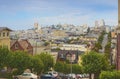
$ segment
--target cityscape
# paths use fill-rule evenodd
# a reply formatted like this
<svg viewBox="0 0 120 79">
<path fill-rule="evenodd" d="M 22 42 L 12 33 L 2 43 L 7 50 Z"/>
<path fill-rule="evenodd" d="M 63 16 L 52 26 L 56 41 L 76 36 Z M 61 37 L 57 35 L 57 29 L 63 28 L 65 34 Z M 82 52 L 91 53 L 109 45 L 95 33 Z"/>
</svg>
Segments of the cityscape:
<svg viewBox="0 0 120 79">
<path fill-rule="evenodd" d="M 47 0 L 23 0 L 19 1 L 11 0 L 11 2 L 6 0 L 4 1 L 0 0 L 0 11 L 1 9 L 0 17 L 1 15 L 0 24 L 1 24 L 0 29 L 0 79 L 120 79 L 120 28 L 120 0 L 114 0 L 116 1 L 110 0 L 108 3 L 108 0 L 102 0 L 97 2 L 96 0 L 92 0 L 87 2 L 83 0 L 76 0 L 76 2 L 71 0 L 63 0 L 59 1 L 51 0 L 51 3 Z"/>
</svg>

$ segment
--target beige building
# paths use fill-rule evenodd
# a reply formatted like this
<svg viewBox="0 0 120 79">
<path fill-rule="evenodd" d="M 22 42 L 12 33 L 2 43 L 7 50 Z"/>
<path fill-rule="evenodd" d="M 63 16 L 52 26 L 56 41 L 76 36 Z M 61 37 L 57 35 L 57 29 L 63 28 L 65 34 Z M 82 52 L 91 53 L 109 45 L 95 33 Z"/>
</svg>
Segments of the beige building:
<svg viewBox="0 0 120 79">
<path fill-rule="evenodd" d="M 10 48 L 10 38 L 9 35 L 11 30 L 12 32 L 12 30 L 6 27 L 0 27 L 0 46 L 4 46 L 8 47 L 9 50 Z"/>
<path fill-rule="evenodd" d="M 77 50 L 85 52 L 89 50 L 88 49 L 86 45 L 82 45 L 70 44 L 64 44 L 59 48 L 62 50 Z"/>
<path fill-rule="evenodd" d="M 55 30 L 54 32 L 53 30 L 53 34 L 52 32 L 53 36 L 58 37 L 64 37 L 68 35 L 64 32 L 66 31 L 59 30 Z"/>
</svg>

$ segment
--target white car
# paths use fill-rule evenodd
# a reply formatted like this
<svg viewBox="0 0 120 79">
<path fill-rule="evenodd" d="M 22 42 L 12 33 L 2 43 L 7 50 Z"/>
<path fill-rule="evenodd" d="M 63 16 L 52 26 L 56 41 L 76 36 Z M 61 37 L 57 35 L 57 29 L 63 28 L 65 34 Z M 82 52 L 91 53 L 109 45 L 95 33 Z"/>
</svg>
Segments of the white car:
<svg viewBox="0 0 120 79">
<path fill-rule="evenodd" d="M 55 71 L 50 71 L 47 73 L 53 76 L 53 77 L 57 77 L 58 75 L 59 74 Z"/>
<path fill-rule="evenodd" d="M 14 79 L 38 79 L 38 76 L 32 73 L 23 73 L 23 74 L 15 76 L 14 75 Z"/>
<path fill-rule="evenodd" d="M 73 73 L 69 74 L 68 73 L 68 77 L 73 78 L 71 79 L 76 79 L 76 75 Z"/>
</svg>

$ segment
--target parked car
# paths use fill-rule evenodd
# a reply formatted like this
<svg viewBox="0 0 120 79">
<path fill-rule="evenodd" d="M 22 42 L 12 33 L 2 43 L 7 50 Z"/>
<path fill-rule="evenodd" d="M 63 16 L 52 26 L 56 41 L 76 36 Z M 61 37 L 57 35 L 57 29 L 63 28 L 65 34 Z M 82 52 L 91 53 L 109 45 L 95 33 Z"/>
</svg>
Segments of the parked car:
<svg viewBox="0 0 120 79">
<path fill-rule="evenodd" d="M 83 78 L 82 74 L 77 74 L 76 77 L 78 79 L 82 79 Z"/>
<path fill-rule="evenodd" d="M 69 74 L 67 74 L 68 79 L 72 79 L 70 78 L 75 79 L 76 79 L 76 75 L 73 73 Z"/>
<path fill-rule="evenodd" d="M 54 77 L 58 77 L 58 73 L 55 71 L 49 71 L 48 74 L 52 75 Z"/>
<path fill-rule="evenodd" d="M 42 74 L 40 77 L 40 79 L 55 79 L 54 76 L 53 76 L 50 74 Z"/>
<path fill-rule="evenodd" d="M 15 79 L 38 79 L 38 76 L 32 73 L 23 73 L 23 74 L 15 76 L 12 77 Z"/>
</svg>

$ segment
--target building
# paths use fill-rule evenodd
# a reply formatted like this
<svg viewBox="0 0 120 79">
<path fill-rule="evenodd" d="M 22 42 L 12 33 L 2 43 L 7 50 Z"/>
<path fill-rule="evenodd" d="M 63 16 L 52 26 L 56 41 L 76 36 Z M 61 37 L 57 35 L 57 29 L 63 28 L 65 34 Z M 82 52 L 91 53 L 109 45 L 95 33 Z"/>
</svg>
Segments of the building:
<svg viewBox="0 0 120 79">
<path fill-rule="evenodd" d="M 85 52 L 88 51 L 87 46 L 88 45 L 82 45 L 70 44 L 62 44 L 64 45 L 60 46 L 60 49 L 63 50 L 77 50 Z"/>
<path fill-rule="evenodd" d="M 120 0 L 118 0 L 118 22 L 117 35 L 117 48 L 116 61 L 116 69 L 119 70 L 120 70 Z"/>
<path fill-rule="evenodd" d="M 0 27 L 0 46 L 4 46 L 8 47 L 9 50 L 10 48 L 10 31 L 12 31 L 12 30 L 6 27 Z"/>
<path fill-rule="evenodd" d="M 11 45 L 10 49 L 13 51 L 18 51 L 21 50 L 19 51 L 24 51 L 32 55 L 33 55 L 33 48 L 31 44 L 26 40 L 11 40 Z"/>
<path fill-rule="evenodd" d="M 69 61 L 69 62 L 74 64 L 78 63 L 79 59 L 79 55 L 83 54 L 84 52 L 76 50 L 60 50 L 58 53 L 57 61 Z"/>
<path fill-rule="evenodd" d="M 120 27 L 120 0 L 118 0 L 118 24 Z"/>
</svg>

